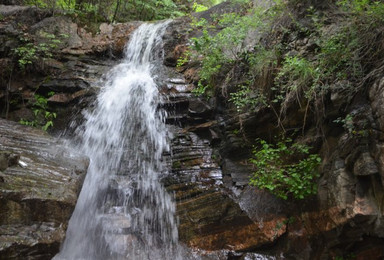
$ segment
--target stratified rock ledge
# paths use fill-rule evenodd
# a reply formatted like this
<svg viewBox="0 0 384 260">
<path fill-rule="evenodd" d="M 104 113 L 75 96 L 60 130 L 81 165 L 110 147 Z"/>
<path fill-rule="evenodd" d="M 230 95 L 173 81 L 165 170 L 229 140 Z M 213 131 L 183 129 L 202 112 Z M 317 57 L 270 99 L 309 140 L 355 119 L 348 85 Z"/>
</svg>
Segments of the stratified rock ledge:
<svg viewBox="0 0 384 260">
<path fill-rule="evenodd" d="M 0 253 L 1 259 L 50 259 L 58 252 L 60 244 L 64 238 L 67 224 L 75 206 L 87 169 L 89 161 L 85 156 L 75 153 L 41 130 L 20 125 L 16 123 L 0 119 Z"/>
</svg>

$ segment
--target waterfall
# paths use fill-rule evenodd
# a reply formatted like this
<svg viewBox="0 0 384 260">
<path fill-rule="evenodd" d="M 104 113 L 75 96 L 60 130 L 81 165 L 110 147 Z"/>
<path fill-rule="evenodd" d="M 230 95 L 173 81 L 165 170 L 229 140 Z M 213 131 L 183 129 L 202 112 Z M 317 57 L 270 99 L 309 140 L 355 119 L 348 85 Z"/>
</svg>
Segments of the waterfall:
<svg viewBox="0 0 384 260">
<path fill-rule="evenodd" d="M 175 215 L 175 206 L 170 195 L 165 190 L 159 180 L 159 175 L 163 170 L 162 153 L 169 150 L 165 125 L 165 112 L 159 109 L 161 98 L 153 74 L 155 64 L 161 62 L 163 53 L 162 46 L 162 36 L 169 22 L 155 24 L 143 24 L 133 34 L 129 43 L 126 47 L 124 60 L 108 73 L 103 89 L 98 96 L 93 110 L 85 113 L 85 122 L 78 128 L 77 133 L 82 139 L 76 147 L 90 157 L 90 166 L 74 212 L 70 220 L 65 240 L 59 254 L 53 259 L 180 259 L 178 252 L 178 236 Z"/>
</svg>

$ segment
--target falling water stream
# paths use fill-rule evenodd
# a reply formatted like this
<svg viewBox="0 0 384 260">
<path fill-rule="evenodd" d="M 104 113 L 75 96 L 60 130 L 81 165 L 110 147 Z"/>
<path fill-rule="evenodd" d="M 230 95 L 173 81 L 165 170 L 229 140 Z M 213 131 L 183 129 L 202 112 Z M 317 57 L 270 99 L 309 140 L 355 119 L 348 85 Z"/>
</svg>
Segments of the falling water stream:
<svg viewBox="0 0 384 260">
<path fill-rule="evenodd" d="M 125 57 L 122 62 L 111 70 L 107 77 L 104 87 L 98 96 L 94 110 L 85 113 L 85 123 L 76 130 L 82 141 L 77 147 L 91 158 L 90 165 L 77 205 L 69 223 L 65 241 L 60 252 L 54 259 L 181 259 L 178 252 L 178 236 L 175 215 L 175 206 L 170 195 L 165 190 L 159 180 L 159 173 L 163 171 L 162 152 L 169 150 L 164 119 L 165 113 L 158 109 L 161 97 L 154 79 L 153 72 L 155 64 L 161 60 L 163 54 L 162 45 L 162 36 L 169 22 L 153 24 L 143 24 L 133 34 L 125 52 Z"/>
</svg>

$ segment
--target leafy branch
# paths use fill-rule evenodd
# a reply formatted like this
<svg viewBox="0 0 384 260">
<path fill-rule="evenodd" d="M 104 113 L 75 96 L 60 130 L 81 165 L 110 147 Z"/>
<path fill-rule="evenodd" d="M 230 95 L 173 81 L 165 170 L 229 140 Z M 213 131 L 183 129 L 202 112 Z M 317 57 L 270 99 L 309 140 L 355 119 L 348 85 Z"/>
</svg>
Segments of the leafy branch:
<svg viewBox="0 0 384 260">
<path fill-rule="evenodd" d="M 54 50 L 58 48 L 60 43 L 61 43 L 63 38 L 67 38 L 70 36 L 63 34 L 59 35 L 59 39 L 53 34 L 42 32 L 41 36 L 44 41 L 37 44 L 27 37 L 20 37 L 21 46 L 17 47 L 13 51 L 17 59 L 18 64 L 21 70 L 25 71 L 28 65 L 35 64 L 40 61 L 43 62 L 47 59 L 52 58 Z"/>
<path fill-rule="evenodd" d="M 34 119 L 32 120 L 27 120 L 22 118 L 19 122 L 20 124 L 40 128 L 46 131 L 51 127 L 53 127 L 53 121 L 57 116 L 58 115 L 54 112 L 50 112 L 48 109 L 48 99 L 42 95 L 36 94 L 34 96 L 34 101 L 32 104 L 32 109 L 34 117 Z M 56 93 L 52 92 L 48 92 L 48 97 L 52 96 Z"/>
<path fill-rule="evenodd" d="M 310 147 L 304 144 L 292 143 L 292 139 L 289 138 L 279 142 L 275 145 L 267 143 L 265 140 L 258 139 L 260 147 L 253 150 L 253 157 L 249 160 L 255 166 L 255 170 L 250 180 L 250 184 L 269 191 L 273 194 L 281 198 L 286 199 L 291 196 L 296 199 L 303 199 L 311 195 L 316 194 L 317 190 L 316 180 L 319 176 L 317 169 L 321 162 L 321 158 L 316 154 L 310 154 Z"/>
</svg>

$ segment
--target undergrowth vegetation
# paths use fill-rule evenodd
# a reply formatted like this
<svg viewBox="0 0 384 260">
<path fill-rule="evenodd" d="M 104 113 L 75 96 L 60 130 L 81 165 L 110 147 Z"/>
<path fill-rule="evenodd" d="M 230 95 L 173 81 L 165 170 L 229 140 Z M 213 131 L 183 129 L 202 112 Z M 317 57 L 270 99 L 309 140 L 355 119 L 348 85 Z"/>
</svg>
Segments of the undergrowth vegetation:
<svg viewBox="0 0 384 260">
<path fill-rule="evenodd" d="M 380 1 L 358 0 L 325 1 L 329 5 L 325 11 L 317 6 L 305 5 L 305 9 L 301 11 L 296 10 L 297 1 L 274 1 L 273 5 L 266 9 L 250 5 L 249 1 L 242 1 L 242 11 L 233 13 L 214 16 L 210 22 L 203 19 L 192 21 L 192 27 L 201 31 L 200 36 L 192 38 L 188 54 L 179 65 L 184 65 L 189 61 L 200 62 L 199 80 L 196 84 L 195 94 L 223 95 L 239 113 L 248 112 L 261 108 L 273 111 L 276 121 L 282 132 L 286 133 L 284 122 L 288 109 L 293 107 L 297 110 L 304 111 L 300 127 L 292 130 L 305 132 L 309 120 L 321 132 L 321 126 L 324 122 L 325 101 L 331 92 L 339 88 L 346 93 L 344 99 L 348 102 L 360 91 L 384 72 L 384 49 L 382 45 L 384 35 L 381 30 L 384 26 L 384 3 Z M 310 147 L 300 146 L 289 139 L 289 142 L 275 141 L 276 145 L 269 144 L 264 141 L 258 141 L 259 149 L 253 151 L 253 157 L 251 161 L 257 169 L 251 180 L 251 184 L 269 190 L 279 197 L 286 198 L 290 196 L 301 199 L 315 193 L 315 180 L 318 176 L 316 169 L 320 161 L 318 154 L 309 155 Z M 305 155 L 294 162 L 284 158 L 295 157 L 295 153 Z"/>
<path fill-rule="evenodd" d="M 303 199 L 311 195 L 316 194 L 317 190 L 316 180 L 319 176 L 317 169 L 322 159 L 316 154 L 309 154 L 310 147 L 306 145 L 292 142 L 292 139 L 287 138 L 279 142 L 275 145 L 267 143 L 265 140 L 258 140 L 259 146 L 253 150 L 253 156 L 250 160 L 256 168 L 250 180 L 250 184 L 269 191 L 282 199 L 287 199 L 292 196 L 295 199 Z"/>
<path fill-rule="evenodd" d="M 228 76 L 227 81 L 229 81 L 231 76 L 231 69 L 240 64 L 249 61 L 255 61 L 258 59 L 252 53 L 269 51 L 262 48 L 262 46 L 248 46 L 243 44 L 250 30 L 268 30 L 275 17 L 280 11 L 281 4 L 267 10 L 260 8 L 245 9 L 250 5 L 244 2 L 242 7 L 243 11 L 238 13 L 228 13 L 215 18 L 213 23 L 209 23 L 204 19 L 194 20 L 191 25 L 196 29 L 201 29 L 202 36 L 192 38 L 191 50 L 194 50 L 196 55 L 191 59 L 201 59 L 200 79 L 196 93 L 204 93 L 213 89 L 219 84 L 218 80 L 226 73 Z M 217 27 L 224 29 L 216 31 Z M 251 65 L 258 66 L 258 64 L 249 64 Z"/>
<path fill-rule="evenodd" d="M 221 0 L 184 0 L 137 0 L 133 1 L 123 0 L 114 0 L 110 1 L 102 0 L 93 1 L 87 0 L 24 0 L 25 4 L 36 6 L 40 8 L 44 8 L 54 10 L 59 10 L 76 18 L 84 22 L 123 22 L 135 20 L 142 20 L 146 21 L 172 18 L 184 15 L 192 11 L 196 11 L 197 12 L 205 10 L 210 7 L 221 2 Z"/>
<path fill-rule="evenodd" d="M 293 10 L 289 9 L 285 2 L 277 1 L 267 10 L 257 7 L 247 8 L 250 4 L 244 3 L 244 13 L 235 13 L 225 14 L 215 18 L 213 22 L 209 23 L 203 19 L 191 22 L 193 27 L 201 30 L 201 37 L 191 38 L 191 48 L 190 58 L 201 61 L 200 79 L 196 93 L 211 94 L 219 89 L 226 88 L 229 81 L 233 81 L 235 77 L 232 72 L 237 67 L 246 68 L 237 91 L 231 93 L 231 99 L 239 110 L 242 107 L 253 108 L 257 99 L 264 105 L 279 104 L 282 113 L 288 103 L 296 102 L 300 105 L 305 105 L 324 95 L 335 82 L 342 80 L 347 80 L 353 82 L 349 86 L 352 92 L 357 91 L 362 79 L 372 67 L 377 65 L 384 56 L 382 48 L 376 48 L 382 36 L 377 28 L 384 25 L 384 3 L 376 1 L 355 0 L 351 1 L 337 1 L 335 6 L 343 15 L 341 16 L 320 12 L 310 6 L 305 13 L 305 23 L 296 16 Z M 298 38 L 310 40 L 312 51 L 293 51 L 286 53 L 293 41 L 289 39 L 289 34 L 294 34 Z M 273 73 L 273 84 L 267 89 L 257 82 L 269 73 Z M 259 37 L 259 41 L 250 45 L 247 40 L 250 36 Z"/>
<path fill-rule="evenodd" d="M 48 98 L 42 95 L 36 94 L 34 94 L 34 98 L 30 101 L 30 105 L 32 108 L 34 119 L 32 120 L 22 119 L 18 122 L 21 124 L 43 129 L 46 132 L 49 128 L 53 127 L 53 121 L 57 116 L 58 115 L 54 112 L 49 111 L 48 106 Z M 54 95 L 56 93 L 52 92 L 48 92 L 48 97 L 50 97 Z"/>
<path fill-rule="evenodd" d="M 21 36 L 19 37 L 20 44 L 17 48 L 13 49 L 13 53 L 17 60 L 20 70 L 24 71 L 29 67 L 27 66 L 35 65 L 35 66 L 39 65 L 43 66 L 45 61 L 50 58 L 54 57 L 54 52 L 59 46 L 64 38 L 68 38 L 70 36 L 63 34 L 57 36 L 53 34 L 42 32 L 40 36 L 42 39 L 40 43 L 36 43 L 31 39 L 27 37 Z"/>
</svg>

